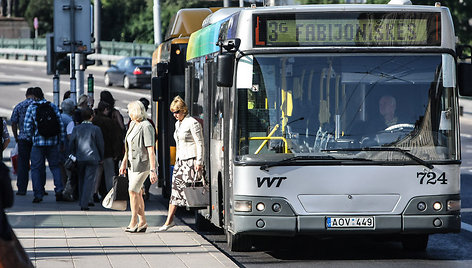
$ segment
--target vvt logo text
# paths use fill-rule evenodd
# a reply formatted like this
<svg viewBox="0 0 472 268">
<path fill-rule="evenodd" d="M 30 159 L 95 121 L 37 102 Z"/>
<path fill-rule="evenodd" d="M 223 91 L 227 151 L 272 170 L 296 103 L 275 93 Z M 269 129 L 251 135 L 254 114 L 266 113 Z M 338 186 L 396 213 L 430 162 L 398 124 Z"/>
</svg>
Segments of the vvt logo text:
<svg viewBox="0 0 472 268">
<path fill-rule="evenodd" d="M 261 177 L 257 177 L 257 185 L 259 188 L 263 186 L 265 182 L 267 185 L 267 187 L 272 187 L 277 180 L 277 182 L 274 187 L 278 187 L 281 185 L 282 181 L 287 179 L 287 177 Z"/>
</svg>

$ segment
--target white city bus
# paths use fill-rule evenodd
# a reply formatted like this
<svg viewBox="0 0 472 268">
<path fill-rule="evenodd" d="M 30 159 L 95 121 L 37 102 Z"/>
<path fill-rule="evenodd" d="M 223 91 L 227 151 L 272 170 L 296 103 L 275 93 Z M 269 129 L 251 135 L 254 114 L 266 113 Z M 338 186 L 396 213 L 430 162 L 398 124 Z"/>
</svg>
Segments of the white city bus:
<svg viewBox="0 0 472 268">
<path fill-rule="evenodd" d="M 207 179 L 211 189 L 210 205 L 197 213 L 197 226 L 206 220 L 225 230 L 230 248 L 236 252 L 251 249 L 251 237 L 262 235 L 273 236 L 375 234 L 399 235 L 406 249 L 425 250 L 429 234 L 460 232 L 460 150 L 458 104 L 458 84 L 470 84 L 470 65 L 457 62 L 454 28 L 449 10 L 441 6 L 385 5 L 309 5 L 221 10 L 209 16 L 201 29 L 191 35 L 187 51 L 186 96 L 191 115 L 202 119 L 204 130 Z M 157 79 L 152 93 L 158 98 L 159 90 Z"/>
</svg>

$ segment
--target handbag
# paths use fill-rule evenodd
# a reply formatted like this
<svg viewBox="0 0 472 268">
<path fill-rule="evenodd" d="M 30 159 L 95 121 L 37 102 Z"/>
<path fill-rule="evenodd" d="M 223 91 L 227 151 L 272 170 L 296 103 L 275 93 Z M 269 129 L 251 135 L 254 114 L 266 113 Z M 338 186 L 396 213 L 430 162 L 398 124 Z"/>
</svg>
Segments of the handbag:
<svg viewBox="0 0 472 268">
<path fill-rule="evenodd" d="M 115 200 L 115 193 L 114 188 L 112 188 L 105 197 L 102 202 L 102 206 L 105 208 L 116 210 L 120 210 L 122 211 L 126 210 L 127 206 L 127 201 L 125 200 Z"/>
<path fill-rule="evenodd" d="M 203 175 L 200 181 L 196 179 L 191 183 L 187 183 L 184 189 L 184 193 L 186 198 L 188 208 L 206 208 L 210 203 L 210 194 L 209 187 L 206 183 Z M 197 178 L 200 173 L 197 173 Z"/>
<path fill-rule="evenodd" d="M 126 201 L 129 199 L 128 186 L 128 178 L 124 175 L 113 176 L 114 201 L 115 200 L 120 201 Z"/>
<path fill-rule="evenodd" d="M 0 237 L 0 268 L 7 268 L 11 267 L 20 268 L 30 268 L 34 267 L 27 254 L 13 231 L 13 230 L 9 229 L 11 230 L 11 235 L 12 239 L 10 241 L 4 240 Z"/>
<path fill-rule="evenodd" d="M 66 159 L 64 163 L 64 167 L 69 170 L 70 170 L 74 169 L 77 165 L 76 158 L 74 155 L 70 154 L 67 159 Z"/>
</svg>

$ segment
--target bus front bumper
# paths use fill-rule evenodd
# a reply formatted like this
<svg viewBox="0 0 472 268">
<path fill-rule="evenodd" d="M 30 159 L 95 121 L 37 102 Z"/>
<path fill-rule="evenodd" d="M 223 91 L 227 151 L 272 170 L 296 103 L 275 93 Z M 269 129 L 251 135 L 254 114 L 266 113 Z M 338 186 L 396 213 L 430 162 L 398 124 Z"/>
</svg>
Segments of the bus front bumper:
<svg viewBox="0 0 472 268">
<path fill-rule="evenodd" d="M 459 232 L 461 227 L 461 219 L 460 215 L 411 215 L 373 216 L 375 220 L 374 228 L 328 228 L 326 222 L 328 216 L 286 216 L 282 217 L 276 216 L 254 216 L 234 215 L 233 220 L 233 231 L 236 233 L 256 235 L 266 235 L 289 236 L 308 234 L 324 234 L 328 235 L 352 233 L 352 234 L 363 233 L 403 234 L 410 233 L 440 233 Z M 441 223 L 438 227 L 439 222 Z"/>
</svg>

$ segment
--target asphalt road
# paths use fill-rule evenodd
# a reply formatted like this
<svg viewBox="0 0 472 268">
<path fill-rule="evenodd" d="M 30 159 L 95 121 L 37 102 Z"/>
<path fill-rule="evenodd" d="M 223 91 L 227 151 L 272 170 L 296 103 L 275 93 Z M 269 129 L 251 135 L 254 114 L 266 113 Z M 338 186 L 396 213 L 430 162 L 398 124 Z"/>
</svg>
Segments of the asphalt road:
<svg viewBox="0 0 472 268">
<path fill-rule="evenodd" d="M 264 267 L 269 265 L 273 267 L 391 267 L 472 267 L 472 100 L 460 100 L 461 104 L 464 108 L 464 114 L 461 118 L 462 157 L 461 180 L 462 215 L 463 229 L 459 234 L 439 234 L 430 236 L 428 247 L 425 252 L 410 252 L 403 250 L 400 242 L 382 237 L 356 237 L 323 239 L 312 237 L 288 238 L 265 240 L 259 241 L 258 247 L 249 252 L 238 253 L 230 252 L 226 245 L 226 239 L 221 231 L 199 232 L 242 267 Z M 12 108 L 20 101 L 24 99 L 24 93 L 29 86 L 40 86 L 43 90 L 47 99 L 52 101 L 52 76 L 46 75 L 46 68 L 44 64 L 29 63 L 22 63 L 0 60 L 0 116 L 10 117 Z M 117 101 L 116 105 L 126 118 L 126 106 L 128 102 L 143 97 L 150 99 L 150 89 L 138 89 L 126 90 L 121 87 L 105 87 L 103 83 L 103 73 L 105 69 L 92 67 L 84 73 L 86 78 L 90 72 L 95 78 L 95 99 L 99 99 L 99 92 L 104 89 L 111 91 Z M 193 213 L 181 209 L 177 215 L 194 228 Z M 61 75 L 61 96 L 69 86 L 69 78 L 65 75 Z M 159 202 L 168 202 L 158 195 Z"/>
</svg>

